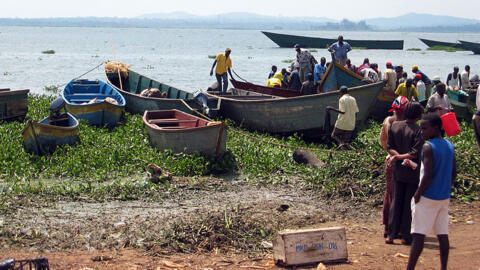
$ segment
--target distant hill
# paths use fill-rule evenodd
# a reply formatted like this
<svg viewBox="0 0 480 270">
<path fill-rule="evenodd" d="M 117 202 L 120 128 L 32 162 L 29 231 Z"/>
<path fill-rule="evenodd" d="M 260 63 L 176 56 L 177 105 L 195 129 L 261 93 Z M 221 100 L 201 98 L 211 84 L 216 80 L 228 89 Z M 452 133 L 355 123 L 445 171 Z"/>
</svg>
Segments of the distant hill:
<svg viewBox="0 0 480 270">
<path fill-rule="evenodd" d="M 411 13 L 397 17 L 365 19 L 357 22 L 353 22 L 345 19 L 339 20 L 322 17 L 299 17 L 271 16 L 245 12 L 226 13 L 206 16 L 202 16 L 181 12 L 155 13 L 146 14 L 133 18 L 124 18 L 110 17 L 106 18 L 92 17 L 62 18 L 45 18 L 41 19 L 35 18 L 0 18 L 0 25 L 7 26 L 40 26 L 93 27 L 148 27 L 171 28 L 204 28 L 282 30 L 340 30 L 363 31 L 375 30 L 386 31 L 417 31 L 440 32 L 480 32 L 480 20 L 461 18 L 449 16 L 443 16 Z"/>
</svg>

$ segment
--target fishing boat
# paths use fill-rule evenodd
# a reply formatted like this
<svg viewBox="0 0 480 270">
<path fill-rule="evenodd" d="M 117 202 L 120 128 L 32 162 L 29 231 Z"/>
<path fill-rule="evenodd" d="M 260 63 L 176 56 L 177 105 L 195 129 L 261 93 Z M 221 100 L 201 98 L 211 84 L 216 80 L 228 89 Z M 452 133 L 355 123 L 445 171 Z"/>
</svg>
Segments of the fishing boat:
<svg viewBox="0 0 480 270">
<path fill-rule="evenodd" d="M 457 118 L 466 120 L 470 120 L 472 115 L 471 114 L 468 107 L 468 102 L 469 96 L 465 91 L 461 90 L 457 90 L 453 91 L 451 90 L 447 90 L 445 94 L 447 95 L 449 99 L 454 111 Z"/>
<path fill-rule="evenodd" d="M 218 100 L 213 99 L 209 99 L 202 103 L 197 98 L 196 93 L 185 91 L 154 80 L 140 74 L 130 69 L 126 73 L 106 72 L 108 83 L 123 95 L 126 101 L 126 110 L 131 113 L 142 114 L 147 110 L 165 110 L 174 109 L 189 113 L 196 110 L 209 114 L 212 118 L 218 110 Z M 161 93 L 161 97 L 150 97 L 142 96 L 141 92 L 146 89 L 151 89 L 153 88 L 158 89 Z"/>
<path fill-rule="evenodd" d="M 125 99 L 119 92 L 103 81 L 97 80 L 73 80 L 68 83 L 62 92 L 62 97 L 66 103 L 66 109 L 74 116 L 78 119 L 85 119 L 88 123 L 92 125 L 114 127 L 120 120 L 125 110 Z"/>
<path fill-rule="evenodd" d="M 303 36 L 282 34 L 263 31 L 261 32 L 279 46 L 282 47 L 293 48 L 294 44 L 298 44 L 302 47 L 309 48 L 326 48 L 333 43 L 337 42 L 337 39 L 321 38 Z M 404 42 L 403 40 L 352 40 L 346 39 L 345 42 L 347 42 L 353 47 L 363 48 L 368 49 L 380 49 L 399 50 L 403 50 Z"/>
<path fill-rule="evenodd" d="M 274 133 L 286 133 L 301 132 L 311 137 L 315 137 L 327 133 L 330 127 L 324 128 L 327 113 L 326 112 L 326 106 L 338 107 L 338 101 L 340 97 L 339 91 L 332 91 L 327 93 L 292 97 L 283 97 L 270 95 L 236 88 L 232 88 L 230 94 L 218 95 L 212 92 L 204 92 L 208 95 L 220 99 L 221 103 L 220 114 L 227 118 L 233 119 L 243 126 L 256 130 Z M 379 82 L 362 86 L 350 88 L 348 93 L 355 98 L 360 111 L 357 115 L 357 122 L 361 123 L 366 120 L 372 107 L 376 103 L 376 98 L 381 90 L 384 86 L 384 82 Z M 337 114 L 332 113 L 331 118 L 327 119 L 333 124 Z"/>
<path fill-rule="evenodd" d="M 444 47 L 463 48 L 462 47 L 460 43 L 438 41 L 434 40 L 419 38 L 419 40 L 429 47 L 441 46 Z"/>
<path fill-rule="evenodd" d="M 162 151 L 170 149 L 176 153 L 182 152 L 187 153 L 200 153 L 211 156 L 215 156 L 220 155 L 225 152 L 227 135 L 225 124 L 221 122 L 208 121 L 204 119 L 174 109 L 172 110 L 167 110 L 145 111 L 143 117 L 143 121 L 147 131 L 151 145 Z"/>
<path fill-rule="evenodd" d="M 23 121 L 28 111 L 28 95 L 29 91 L 28 89 L 22 90 L 11 90 L 8 88 L 0 89 L 0 121 L 7 121 L 18 120 Z"/>
<path fill-rule="evenodd" d="M 269 87 L 255 84 L 248 82 L 244 82 L 231 79 L 230 81 L 234 87 L 234 88 L 253 91 L 258 93 L 276 96 L 285 97 L 292 97 L 299 96 L 301 95 L 300 91 L 292 89 L 281 88 Z"/>
<path fill-rule="evenodd" d="M 78 139 L 78 121 L 74 116 L 69 113 L 65 113 L 54 117 L 52 116 L 46 118 L 39 122 L 28 121 L 26 126 L 22 132 L 25 150 L 30 153 L 41 155 L 54 152 L 57 147 L 66 144 L 73 145 Z"/>
<path fill-rule="evenodd" d="M 466 41 L 459 40 L 460 43 L 462 47 L 463 48 L 471 51 L 475 54 L 480 54 L 480 43 L 478 43 Z"/>
</svg>

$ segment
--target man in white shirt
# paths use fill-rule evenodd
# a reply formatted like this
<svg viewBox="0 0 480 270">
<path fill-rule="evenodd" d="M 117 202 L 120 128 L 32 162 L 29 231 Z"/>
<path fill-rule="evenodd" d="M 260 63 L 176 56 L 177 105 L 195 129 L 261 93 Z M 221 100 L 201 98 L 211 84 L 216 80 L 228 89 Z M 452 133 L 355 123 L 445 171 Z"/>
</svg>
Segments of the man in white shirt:
<svg viewBox="0 0 480 270">
<path fill-rule="evenodd" d="M 417 90 L 419 94 L 418 99 L 418 101 L 422 101 L 425 100 L 426 96 L 425 95 L 426 91 L 426 87 L 424 82 L 420 79 L 422 79 L 422 75 L 420 74 L 416 74 L 413 81 Z"/>
<path fill-rule="evenodd" d="M 356 115 L 359 111 L 355 98 L 348 94 L 348 89 L 346 86 L 342 86 L 339 91 L 340 91 L 341 96 L 339 100 L 339 109 L 334 108 L 330 106 L 327 106 L 327 110 L 332 110 L 339 113 L 331 137 L 337 141 L 339 145 L 339 149 L 345 146 L 351 141 L 356 122 Z"/>
<path fill-rule="evenodd" d="M 426 107 L 429 112 L 437 112 L 440 116 L 444 114 L 453 110 L 453 109 L 449 100 L 448 96 L 445 94 L 446 90 L 446 85 L 443 83 L 441 83 L 436 86 L 436 91 L 429 99 Z"/>
<path fill-rule="evenodd" d="M 460 86 L 462 90 L 466 90 L 471 87 L 470 82 L 469 76 L 470 72 L 470 66 L 466 64 L 464 72 L 463 70 L 460 77 Z"/>
<path fill-rule="evenodd" d="M 377 72 L 373 69 L 370 67 L 364 67 L 359 73 L 361 76 L 365 78 L 365 80 L 371 83 L 377 82 L 379 81 L 379 77 Z"/>
</svg>

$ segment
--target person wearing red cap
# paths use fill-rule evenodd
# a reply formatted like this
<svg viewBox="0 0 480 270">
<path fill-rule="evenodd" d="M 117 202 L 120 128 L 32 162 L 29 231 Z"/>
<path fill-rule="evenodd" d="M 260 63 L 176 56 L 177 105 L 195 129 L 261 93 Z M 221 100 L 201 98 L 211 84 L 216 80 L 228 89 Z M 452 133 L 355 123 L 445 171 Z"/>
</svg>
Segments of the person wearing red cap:
<svg viewBox="0 0 480 270">
<path fill-rule="evenodd" d="M 396 88 L 397 75 L 396 73 L 391 62 L 387 62 L 386 65 L 386 71 L 385 69 L 383 78 L 386 82 L 385 89 L 386 89 L 393 92 L 397 89 Z"/>
<path fill-rule="evenodd" d="M 387 116 L 383 122 L 381 130 L 379 139 L 382 146 L 384 150 L 387 150 L 388 131 L 392 123 L 396 121 L 400 121 L 404 120 L 404 111 L 408 101 L 405 97 L 401 96 L 396 98 L 392 104 L 392 109 L 389 110 L 389 112 L 393 112 L 393 116 Z M 390 158 L 390 154 L 388 154 L 385 160 L 385 185 L 386 187 L 384 195 L 383 204 L 383 215 L 382 222 L 385 227 L 384 238 L 388 237 L 387 236 L 388 228 L 388 223 L 389 213 L 393 196 L 393 166 L 389 166 L 387 162 Z"/>
<path fill-rule="evenodd" d="M 426 86 L 424 82 L 422 80 L 422 75 L 418 73 L 416 74 L 415 74 L 413 82 L 418 92 L 418 100 L 421 101 L 425 100 L 426 96 L 425 97 L 426 90 Z"/>
</svg>

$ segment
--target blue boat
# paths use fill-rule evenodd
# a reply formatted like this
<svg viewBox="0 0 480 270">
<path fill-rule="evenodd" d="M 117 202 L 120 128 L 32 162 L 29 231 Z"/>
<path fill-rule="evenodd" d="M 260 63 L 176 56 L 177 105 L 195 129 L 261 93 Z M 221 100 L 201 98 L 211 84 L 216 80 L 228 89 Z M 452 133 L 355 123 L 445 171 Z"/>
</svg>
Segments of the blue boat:
<svg viewBox="0 0 480 270">
<path fill-rule="evenodd" d="M 62 93 L 62 97 L 66 103 L 66 110 L 79 119 L 85 119 L 88 123 L 92 125 L 114 127 L 121 118 L 124 112 L 126 102 L 123 96 L 116 90 L 108 84 L 99 80 L 92 81 L 88 80 L 73 80 L 67 84 Z"/>
<path fill-rule="evenodd" d="M 58 146 L 67 144 L 72 145 L 78 140 L 78 120 L 69 113 L 65 113 L 54 119 L 52 117 L 48 117 L 39 122 L 28 121 L 26 126 L 22 132 L 24 143 L 24 147 L 26 151 L 37 155 L 41 155 L 54 152 Z"/>
</svg>

